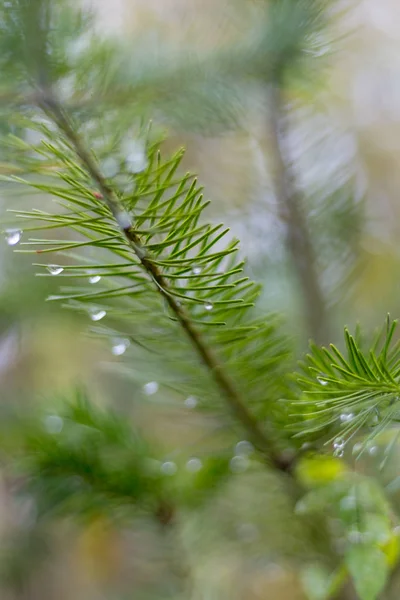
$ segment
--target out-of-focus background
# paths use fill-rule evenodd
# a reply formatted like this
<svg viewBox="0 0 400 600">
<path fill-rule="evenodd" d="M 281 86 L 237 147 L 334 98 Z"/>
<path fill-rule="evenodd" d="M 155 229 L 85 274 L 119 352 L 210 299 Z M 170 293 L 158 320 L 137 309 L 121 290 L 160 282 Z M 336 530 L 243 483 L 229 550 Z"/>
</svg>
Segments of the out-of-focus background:
<svg viewBox="0 0 400 600">
<path fill-rule="evenodd" d="M 315 89 L 300 85 L 291 92 L 293 107 L 289 133 L 289 151 L 299 183 L 310 198 L 308 211 L 311 227 L 324 232 L 314 241 L 322 261 L 321 284 L 325 295 L 332 342 L 341 338 L 342 326 L 360 321 L 367 330 L 381 324 L 387 312 L 397 318 L 400 304 L 400 61 L 400 3 L 396 0 L 356 0 L 342 3 L 344 12 L 333 28 L 331 54 L 326 68 Z M 182 538 L 172 542 L 172 549 L 182 546 L 195 575 L 187 599 L 295 600 L 304 598 L 296 565 L 317 552 L 312 537 L 297 522 L 276 477 L 266 472 L 232 483 L 182 527 Z M 227 223 L 241 240 L 242 253 L 249 258 L 249 274 L 265 285 L 260 310 L 274 310 L 284 314 L 288 330 L 298 336 L 300 349 L 304 347 L 308 336 L 302 324 L 302 298 L 291 261 L 285 250 L 285 237 L 270 175 L 271 143 L 267 132 L 265 107 L 255 102 L 244 127 L 212 135 L 184 124 L 169 124 L 167 150 L 186 145 L 184 168 L 197 173 L 211 202 L 208 217 Z M 16 551 L 15 579 L 26 567 L 29 581 L 0 592 L 4 600 L 123 600 L 167 597 L 174 558 L 170 556 L 171 540 L 167 540 L 144 519 L 141 527 L 122 533 L 101 517 L 89 524 L 63 523 L 42 542 L 28 537 L 34 506 L 10 501 L 13 491 L 5 473 L 0 480 L 0 533 L 6 540 L 10 531 L 19 532 L 25 541 Z M 5 242 L 0 246 L 0 372 L 1 408 L 42 403 L 80 381 L 89 387 L 100 403 L 114 402 L 127 406 L 132 390 L 130 384 L 108 373 L 109 348 L 83 336 L 84 326 L 71 313 L 44 302 L 53 282 L 35 277 L 29 256 L 14 255 Z M 253 26 L 258 0 L 95 0 L 99 32 L 121 36 L 136 52 L 136 40 L 183 54 L 213 48 L 238 39 Z M 151 420 L 154 436 L 171 446 L 176 438 L 187 443 L 200 423 L 184 412 L 172 415 L 149 411 L 140 417 Z M 343 208 L 343 218 L 334 222 L 328 236 L 323 212 L 343 193 L 343 207 L 354 206 L 351 219 Z M 45 552 L 50 536 L 52 552 L 41 562 L 41 551 Z M 399 588 L 394 583 L 386 598 L 397 598 Z M 14 200 L 3 199 L 0 210 L 9 209 Z M 30 201 L 17 198 L 18 207 Z"/>
</svg>

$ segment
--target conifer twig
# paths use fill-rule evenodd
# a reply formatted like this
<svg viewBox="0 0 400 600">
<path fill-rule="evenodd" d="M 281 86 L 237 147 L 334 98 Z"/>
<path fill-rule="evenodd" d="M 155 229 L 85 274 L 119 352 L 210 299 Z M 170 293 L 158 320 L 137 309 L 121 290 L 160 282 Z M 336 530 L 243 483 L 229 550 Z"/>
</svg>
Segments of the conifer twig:
<svg viewBox="0 0 400 600">
<path fill-rule="evenodd" d="M 51 92 L 44 92 L 38 103 L 40 108 L 52 119 L 73 146 L 77 155 L 97 186 L 101 194 L 101 198 L 107 206 L 116 220 L 120 228 L 145 270 L 149 274 L 185 332 L 203 363 L 211 373 L 213 378 L 233 413 L 244 428 L 257 449 L 262 453 L 268 462 L 280 471 L 290 471 L 293 463 L 277 453 L 273 442 L 261 429 L 256 419 L 250 412 L 231 378 L 226 372 L 215 353 L 205 343 L 201 334 L 192 322 L 184 307 L 180 304 L 168 290 L 169 284 L 134 230 L 129 215 L 123 210 L 114 192 L 107 182 L 77 133 L 69 117 L 61 104 Z"/>
</svg>

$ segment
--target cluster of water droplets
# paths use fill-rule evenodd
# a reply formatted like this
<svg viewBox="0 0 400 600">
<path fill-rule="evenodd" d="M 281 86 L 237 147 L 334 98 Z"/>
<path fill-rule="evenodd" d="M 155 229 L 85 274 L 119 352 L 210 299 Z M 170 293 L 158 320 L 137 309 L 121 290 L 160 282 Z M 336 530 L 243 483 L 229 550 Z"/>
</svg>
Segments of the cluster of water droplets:
<svg viewBox="0 0 400 600">
<path fill-rule="evenodd" d="M 344 452 L 346 441 L 343 437 L 337 437 L 333 442 L 333 446 L 334 450 L 333 454 L 335 457 L 342 458 L 344 454 Z"/>
<path fill-rule="evenodd" d="M 164 475 L 168 476 L 172 476 L 176 474 L 178 470 L 177 464 L 173 460 L 169 460 L 162 463 L 160 467 L 160 472 Z M 185 467 L 188 472 L 194 474 L 198 472 L 203 468 L 203 464 L 200 458 L 195 457 L 191 457 L 186 463 Z"/>
<path fill-rule="evenodd" d="M 250 441 L 242 440 L 235 445 L 234 456 L 231 458 L 229 466 L 230 466 L 230 470 L 234 473 L 240 473 L 245 471 L 249 468 L 250 461 L 249 456 L 254 452 L 254 448 Z"/>
<path fill-rule="evenodd" d="M 354 418 L 355 417 L 354 413 L 348 411 L 344 411 L 344 412 L 340 414 L 340 420 L 342 423 L 346 423 L 351 422 Z"/>
</svg>

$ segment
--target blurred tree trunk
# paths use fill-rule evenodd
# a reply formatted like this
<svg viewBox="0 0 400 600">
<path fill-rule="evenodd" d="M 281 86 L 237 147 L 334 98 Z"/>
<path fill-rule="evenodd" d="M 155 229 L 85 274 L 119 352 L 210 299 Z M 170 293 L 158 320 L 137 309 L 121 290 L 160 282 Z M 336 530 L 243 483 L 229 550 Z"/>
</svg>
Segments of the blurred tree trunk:
<svg viewBox="0 0 400 600">
<path fill-rule="evenodd" d="M 277 85 L 273 85 L 270 90 L 269 99 L 269 132 L 271 139 L 272 158 L 274 163 L 274 180 L 275 192 L 279 207 L 280 216 L 286 227 L 286 246 L 294 268 L 302 294 L 305 318 L 309 334 L 316 343 L 329 343 L 328 317 L 325 302 L 318 278 L 315 255 L 302 205 L 302 198 L 296 187 L 290 167 L 290 161 L 285 148 L 286 133 L 283 122 L 285 117 L 283 94 L 281 88 Z"/>
</svg>

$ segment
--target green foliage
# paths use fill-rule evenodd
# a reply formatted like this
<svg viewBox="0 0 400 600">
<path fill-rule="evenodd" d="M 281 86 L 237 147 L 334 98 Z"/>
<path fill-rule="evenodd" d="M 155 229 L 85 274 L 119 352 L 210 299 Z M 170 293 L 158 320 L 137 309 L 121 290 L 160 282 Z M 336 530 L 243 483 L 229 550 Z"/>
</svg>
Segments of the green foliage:
<svg viewBox="0 0 400 600">
<path fill-rule="evenodd" d="M 345 539 L 344 557 L 332 570 L 314 566 L 303 575 L 310 597 L 321 600 L 336 593 L 349 572 L 361 600 L 374 600 L 382 590 L 391 566 L 384 545 L 394 540 L 392 508 L 377 482 L 359 473 L 352 473 L 334 458 L 304 466 L 287 425 L 289 411 L 298 411 L 296 433 L 317 446 L 333 441 L 335 457 L 343 457 L 347 443 L 356 436 L 364 436 L 360 450 L 367 449 L 373 438 L 398 421 L 400 345 L 394 341 L 396 322 L 387 321 L 385 331 L 371 347 L 345 330 L 346 351 L 312 345 L 294 387 L 289 379 L 294 344 L 283 335 L 277 315 L 260 315 L 256 304 L 261 287 L 247 278 L 244 263 L 238 256 L 238 244 L 222 224 L 209 223 L 204 219 L 207 203 L 195 177 L 181 171 L 182 149 L 166 160 L 161 155 L 162 142 L 144 123 L 143 114 L 162 111 L 177 117 L 194 114 L 200 127 L 211 112 L 221 131 L 238 123 L 247 109 L 242 100 L 244 82 L 256 94 L 265 95 L 265 85 L 289 86 L 305 72 L 310 73 L 310 59 L 325 53 L 328 3 L 317 0 L 285 0 L 259 4 L 258 27 L 234 49 L 223 47 L 219 52 L 174 63 L 169 56 L 150 55 L 142 62 L 112 41 L 85 36 L 90 17 L 71 11 L 64 2 L 14 0 L 1 8 L 5 35 L 0 41 L 3 87 L 13 93 L 12 120 L 8 123 L 8 109 L 4 111 L 2 129 L 11 131 L 2 148 L 1 178 L 7 191 L 31 189 L 36 195 L 37 207 L 29 210 L 13 209 L 7 227 L 18 227 L 23 238 L 16 251 L 35 254 L 38 275 L 58 282 L 60 288 L 48 298 L 88 320 L 90 333 L 105 340 L 119 360 L 118 365 L 131 379 L 134 404 L 160 388 L 157 401 L 182 405 L 185 398 L 194 400 L 198 409 L 226 427 L 227 413 L 236 417 L 228 423 L 248 437 L 259 452 L 250 460 L 253 444 L 242 439 L 246 451 L 234 455 L 223 447 L 196 458 L 185 455 L 175 463 L 123 415 L 100 410 L 80 392 L 59 413 L 26 420 L 19 435 L 18 468 L 27 481 L 24 489 L 37 499 L 39 520 L 57 515 L 84 515 L 105 512 L 115 516 L 149 515 L 164 526 L 174 524 L 174 514 L 199 507 L 232 475 L 247 469 L 260 458 L 278 471 L 288 473 L 296 490 L 297 510 L 300 515 L 323 518 L 334 524 L 333 539 Z M 336 190 L 324 206 L 342 206 L 332 221 L 333 235 L 347 223 L 349 198 Z M 379 565 L 379 575 L 372 581 L 370 572 Z M 201 103 L 203 113 L 192 109 Z M 146 381 L 150 370 L 154 383 Z M 106 105 L 114 109 L 103 115 Z M 230 106 L 222 106 L 227 95 Z"/>
<path fill-rule="evenodd" d="M 335 448 L 339 456 L 343 455 L 345 444 L 359 432 L 370 431 L 363 446 L 364 448 L 376 436 L 398 420 L 398 399 L 400 390 L 398 381 L 400 360 L 399 343 L 392 343 L 398 321 L 390 321 L 388 316 L 385 328 L 370 349 L 364 350 L 346 328 L 345 333 L 346 353 L 342 353 L 336 346 L 331 345 L 330 349 L 318 347 L 312 343 L 306 360 L 302 365 L 303 374 L 296 377 L 303 396 L 295 405 L 302 410 L 301 435 L 308 435 L 324 430 L 333 436 Z"/>
<path fill-rule="evenodd" d="M 383 589 L 385 585 L 388 572 L 387 562 L 383 552 L 374 546 L 370 545 L 356 545 L 351 548 L 346 557 L 347 564 L 360 600 L 376 600 Z"/>
<path fill-rule="evenodd" d="M 41 125 L 39 130 L 47 135 L 36 148 L 25 146 L 29 169 L 34 171 L 40 178 L 24 180 L 15 176 L 2 179 L 26 185 L 57 198 L 64 212 L 16 211 L 15 218 L 21 221 L 25 236 L 18 251 L 36 253 L 40 256 L 55 252 L 64 259 L 55 267 L 43 262 L 37 264 L 41 276 L 52 277 L 59 270 L 58 279 L 65 282 L 60 294 L 50 296 L 49 300 L 60 301 L 69 308 L 101 322 L 91 330 L 111 341 L 119 337 L 146 348 L 156 358 L 159 345 L 168 341 L 168 357 L 161 356 L 163 371 L 168 373 L 168 385 L 173 385 L 183 393 L 199 396 L 201 406 L 215 408 L 219 403 L 209 375 L 197 359 L 168 302 L 171 297 L 184 309 L 206 345 L 212 347 L 259 418 L 272 418 L 280 413 L 272 403 L 283 390 L 282 367 L 288 352 L 288 345 L 277 330 L 277 317 L 260 318 L 254 314 L 254 305 L 261 288 L 243 275 L 244 263 L 236 259 L 238 243 L 229 237 L 229 230 L 223 226 L 204 223 L 201 218 L 207 204 L 195 179 L 189 175 L 178 175 L 182 151 L 166 161 L 161 160 L 158 143 L 150 141 L 146 152 L 142 135 L 131 132 L 114 147 L 114 152 L 97 164 L 106 172 L 110 165 L 116 170 L 107 179 L 121 205 L 141 243 L 146 260 L 162 272 L 165 283 L 164 288 L 157 282 L 124 237 L 119 224 L 94 188 L 88 171 L 79 164 L 73 150 L 61 134 L 57 135 Z M 26 235 L 37 230 L 61 232 L 67 230 L 77 232 L 71 240 L 63 236 L 26 239 Z M 32 165 L 30 156 L 36 149 L 45 160 Z M 95 286 L 88 281 L 94 274 L 102 280 Z M 140 173 L 132 163 L 133 159 L 141 161 Z M 128 146 L 131 155 L 125 156 L 121 153 Z M 45 176 L 51 163 L 51 174 Z"/>
<path fill-rule="evenodd" d="M 123 416 L 113 411 L 98 409 L 93 402 L 89 402 L 84 392 L 78 391 L 70 402 L 63 401 L 58 412 L 54 414 L 46 413 L 39 421 L 36 416 L 26 420 L 23 429 L 19 428 L 18 437 L 23 445 L 20 467 L 21 475 L 26 478 L 23 494 L 30 494 L 36 499 L 39 522 L 57 516 L 74 515 L 79 518 L 92 517 L 100 514 L 113 518 L 131 519 L 144 513 L 149 514 L 162 521 L 167 506 L 194 508 L 218 489 L 229 473 L 229 455 L 214 453 L 195 464 L 189 463 L 187 470 L 181 465 L 180 474 L 173 478 L 168 475 L 175 475 L 176 463 L 164 462 L 162 451 L 145 440 L 143 433 Z M 170 464 L 173 471 L 167 471 Z"/>
<path fill-rule="evenodd" d="M 28 488 L 38 500 L 39 517 L 61 511 L 67 514 L 81 512 L 115 512 L 121 505 L 144 506 L 154 510 L 158 496 L 161 500 L 160 480 L 162 474 L 154 468 L 150 449 L 139 433 L 134 431 L 127 421 L 111 412 L 102 412 L 89 403 L 83 394 L 79 393 L 73 403 L 64 404 L 61 414 L 44 416 L 43 423 L 37 423 L 36 427 L 29 422 L 26 433 L 25 448 L 28 463 L 24 466 L 30 475 Z"/>
</svg>

